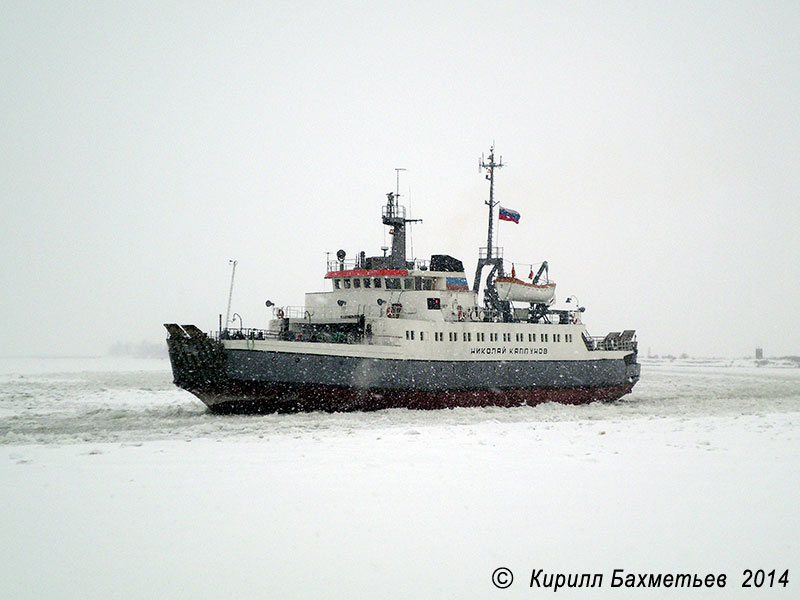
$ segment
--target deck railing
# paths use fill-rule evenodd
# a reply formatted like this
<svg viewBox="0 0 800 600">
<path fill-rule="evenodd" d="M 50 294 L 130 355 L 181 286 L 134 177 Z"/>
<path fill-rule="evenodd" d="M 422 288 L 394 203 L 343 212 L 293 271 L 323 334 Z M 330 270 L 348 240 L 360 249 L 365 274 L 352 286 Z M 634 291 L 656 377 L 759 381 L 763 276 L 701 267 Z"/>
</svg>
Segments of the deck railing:
<svg viewBox="0 0 800 600">
<path fill-rule="evenodd" d="M 352 307 L 347 305 L 340 307 L 317 307 L 295 306 L 288 306 L 281 309 L 285 318 L 300 319 L 311 321 L 322 319 L 343 319 L 363 316 L 368 317 L 376 317 L 385 316 L 386 312 L 386 303 L 382 306 L 374 305 L 356 305 Z"/>
<path fill-rule="evenodd" d="M 395 218 L 406 219 L 406 207 L 402 205 L 389 204 L 382 206 L 382 217 L 387 218 Z"/>
<path fill-rule="evenodd" d="M 241 329 L 224 329 L 220 331 L 209 332 L 212 339 L 227 340 L 255 340 L 278 339 L 278 332 L 264 329 L 250 328 L 243 328 Z"/>
<path fill-rule="evenodd" d="M 492 258 L 503 258 L 504 247 L 492 247 Z M 479 247 L 479 259 L 486 259 L 488 255 L 488 247 Z"/>
<path fill-rule="evenodd" d="M 327 272 L 333 272 L 353 270 L 364 268 L 363 267 L 359 259 L 352 259 L 343 261 L 333 260 L 327 260 Z"/>
<path fill-rule="evenodd" d="M 327 262 L 327 272 L 334 273 L 344 271 L 357 270 L 366 269 L 366 264 L 359 259 L 350 259 L 342 261 L 328 259 Z M 409 270 L 428 270 L 430 267 L 430 261 L 427 259 L 416 259 L 407 261 Z M 372 267 L 376 269 L 381 267 Z"/>
<path fill-rule="evenodd" d="M 417 270 L 428 270 L 430 266 L 430 261 L 425 259 L 413 259 L 414 266 L 412 267 Z"/>
</svg>

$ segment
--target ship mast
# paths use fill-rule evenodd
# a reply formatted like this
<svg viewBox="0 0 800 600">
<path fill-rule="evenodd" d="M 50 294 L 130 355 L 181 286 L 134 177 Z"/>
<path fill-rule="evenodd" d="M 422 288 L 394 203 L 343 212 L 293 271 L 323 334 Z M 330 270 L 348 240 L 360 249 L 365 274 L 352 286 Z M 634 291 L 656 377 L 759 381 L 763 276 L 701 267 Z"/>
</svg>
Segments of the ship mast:
<svg viewBox="0 0 800 600">
<path fill-rule="evenodd" d="M 387 261 L 389 268 L 396 269 L 406 269 L 410 268 L 406 256 L 406 224 L 416 222 L 422 222 L 422 219 L 407 219 L 405 207 L 399 204 L 399 178 L 400 172 L 406 169 L 397 168 L 397 183 L 396 192 L 391 192 L 387 193 L 387 202 L 383 209 L 382 216 L 382 220 L 383 224 L 391 227 L 392 243 L 392 252 Z"/>
<path fill-rule="evenodd" d="M 500 276 L 504 276 L 502 258 L 493 246 L 494 232 L 494 209 L 500 201 L 494 201 L 494 177 L 495 169 L 505 166 L 501 157 L 495 162 L 494 143 L 490 149 L 488 161 L 482 156 L 479 163 L 479 171 L 485 169 L 487 173 L 486 178 L 490 183 L 489 198 L 485 203 L 489 209 L 487 247 L 480 249 L 478 262 L 473 287 L 473 291 L 477 294 L 479 289 L 481 276 L 484 267 L 490 265 L 494 267 L 487 278 L 487 291 L 490 297 L 485 302 L 487 308 L 494 307 L 497 303 L 494 297 L 493 279 L 495 273 Z"/>
<path fill-rule="evenodd" d="M 482 156 L 479 165 L 479 169 L 486 169 L 487 173 L 486 178 L 490 181 L 489 200 L 484 202 L 489 206 L 488 233 L 486 259 L 491 260 L 493 257 L 493 218 L 494 208 L 499 202 L 494 201 L 493 197 L 494 177 L 494 169 L 504 167 L 501 156 L 498 163 L 494 162 L 494 145 L 492 144 L 487 163 Z"/>
</svg>

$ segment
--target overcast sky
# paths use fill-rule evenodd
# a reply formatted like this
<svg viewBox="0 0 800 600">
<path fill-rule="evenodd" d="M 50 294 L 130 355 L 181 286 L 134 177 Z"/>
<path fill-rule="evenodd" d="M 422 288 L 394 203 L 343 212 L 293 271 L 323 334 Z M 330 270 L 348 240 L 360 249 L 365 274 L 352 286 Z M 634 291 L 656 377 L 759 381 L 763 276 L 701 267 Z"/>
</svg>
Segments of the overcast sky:
<svg viewBox="0 0 800 600">
<path fill-rule="evenodd" d="M 588 308 L 583 318 L 594 336 L 629 327 L 637 330 L 642 352 L 744 357 L 763 344 L 766 355 L 800 354 L 800 240 L 800 2 L 464 2 L 447 3 L 345 2 L 238 3 L 168 2 L 0 2 L 0 196 L 3 204 L 0 356 L 104 354 L 114 341 L 164 340 L 163 322 L 193 323 L 214 330 L 227 302 L 230 258 L 239 260 L 233 306 L 247 326 L 265 326 L 267 297 L 280 305 L 301 305 L 304 291 L 324 290 L 325 251 L 377 254 L 385 236 L 379 219 L 386 192 L 395 189 L 395 166 L 408 169 L 400 183 L 414 217 L 425 220 L 413 229 L 414 254 L 449 253 L 465 261 L 471 282 L 478 247 L 486 245 L 486 184 L 477 161 L 494 141 L 507 166 L 498 173 L 496 191 L 500 203 L 521 213 L 520 225 L 501 223 L 499 236 L 507 258 L 524 264 L 548 259 L 561 302 L 572 293 Z"/>
</svg>

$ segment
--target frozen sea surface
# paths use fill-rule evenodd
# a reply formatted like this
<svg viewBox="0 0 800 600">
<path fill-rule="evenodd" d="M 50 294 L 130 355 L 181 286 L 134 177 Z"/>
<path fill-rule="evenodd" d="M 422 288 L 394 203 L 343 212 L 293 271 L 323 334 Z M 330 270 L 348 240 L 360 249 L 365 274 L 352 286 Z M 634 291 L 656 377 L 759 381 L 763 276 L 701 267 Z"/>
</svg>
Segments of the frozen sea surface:
<svg viewBox="0 0 800 600">
<path fill-rule="evenodd" d="M 678 365 L 653 363 L 644 366 L 644 375 L 631 394 L 612 404 L 599 403 L 578 407 L 550 403 L 534 407 L 467 409 L 432 411 L 386 410 L 368 413 L 276 415 L 227 417 L 211 415 L 199 400 L 173 385 L 168 359 L 0 359 L 0 443 L 61 444 L 75 442 L 131 442 L 216 437 L 221 439 L 298 432 L 348 433 L 352 430 L 413 427 L 460 427 L 490 423 L 536 423 L 573 422 L 577 428 L 598 420 L 620 421 L 670 417 L 681 419 L 715 416 L 763 415 L 770 413 L 794 413 L 800 410 L 800 369 Z"/>
<path fill-rule="evenodd" d="M 742 365 L 645 364 L 636 392 L 613 404 L 424 411 L 386 410 L 372 413 L 245 416 L 212 416 L 198 400 L 173 386 L 167 360 L 71 359 L 0 359 L 0 598 L 531 598 L 553 591 L 528 587 L 533 568 L 548 573 L 603 573 L 602 588 L 559 589 L 558 595 L 570 598 L 615 598 L 709 597 L 704 590 L 610 589 L 613 568 L 638 573 L 726 573 L 729 586 L 711 594 L 721 598 L 800 598 L 800 434 L 800 370 Z M 741 589 L 743 569 L 790 570 L 790 585 L 766 590 Z M 500 566 L 516 574 L 511 588 L 494 588 L 490 574 Z"/>
</svg>

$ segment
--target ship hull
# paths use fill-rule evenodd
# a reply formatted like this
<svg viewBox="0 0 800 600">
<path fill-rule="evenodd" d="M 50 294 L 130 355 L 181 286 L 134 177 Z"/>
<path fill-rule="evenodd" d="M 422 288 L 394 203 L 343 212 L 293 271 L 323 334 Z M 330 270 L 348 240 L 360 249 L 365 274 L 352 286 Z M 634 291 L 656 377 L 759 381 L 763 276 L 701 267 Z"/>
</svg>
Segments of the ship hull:
<svg viewBox="0 0 800 600">
<path fill-rule="evenodd" d="M 544 360 L 530 361 L 496 360 L 444 361 L 384 359 L 303 353 L 229 349 L 219 342 L 207 339 L 168 339 L 171 360 L 176 385 L 194 394 L 215 413 L 255 413 L 321 411 L 335 412 L 374 410 L 389 408 L 432 409 L 496 406 L 508 407 L 553 402 L 581 404 L 597 401 L 613 401 L 630 392 L 639 375 L 639 365 L 626 358 L 595 360 Z"/>
<path fill-rule="evenodd" d="M 567 404 L 585 404 L 597 401 L 611 402 L 618 399 L 631 391 L 633 384 L 601 387 L 534 389 L 497 389 L 430 391 L 398 390 L 368 390 L 330 386 L 291 384 L 270 384 L 250 382 L 233 382 L 218 390 L 191 390 L 212 412 L 220 414 L 255 414 L 309 412 L 314 411 L 337 412 L 368 411 L 395 408 L 430 410 L 463 407 L 514 407 L 551 402 Z"/>
</svg>

